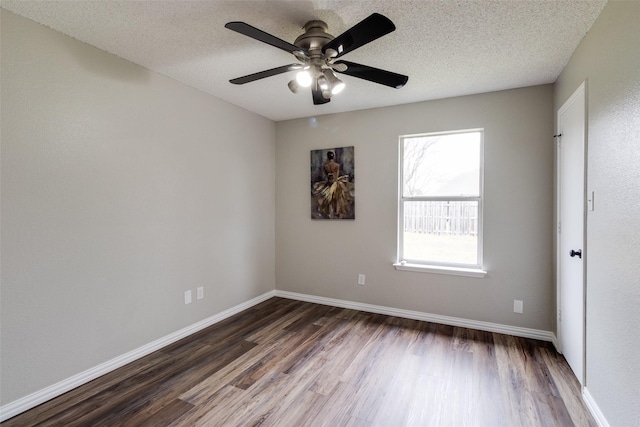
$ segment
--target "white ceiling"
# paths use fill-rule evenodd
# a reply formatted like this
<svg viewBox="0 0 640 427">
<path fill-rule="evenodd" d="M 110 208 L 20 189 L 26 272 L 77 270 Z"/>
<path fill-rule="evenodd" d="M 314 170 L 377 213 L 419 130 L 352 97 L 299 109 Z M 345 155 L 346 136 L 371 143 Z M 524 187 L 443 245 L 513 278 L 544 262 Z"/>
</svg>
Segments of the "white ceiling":
<svg viewBox="0 0 640 427">
<path fill-rule="evenodd" d="M 425 0 L 415 1 L 403 0 L 221 1 L 217 0 L 201 1 L 54 1 L 2 0 L 2 7 L 123 58 L 276 121 L 332 113 L 401 104 L 554 82 L 577 46 L 606 4 L 606 0 L 497 0 Z M 303 32 L 302 28 L 308 20 L 320 19 L 328 24 L 330 34 L 337 36 L 374 12 L 380 13 L 391 19 L 397 27 L 396 31 L 345 55 L 343 59 L 408 75 L 410 79 L 404 88 L 398 90 L 348 76 L 340 76 L 348 86 L 328 104 L 313 106 L 310 91 L 293 95 L 286 86 L 294 73 L 287 73 L 239 86 L 230 84 L 229 79 L 296 62 L 291 54 L 224 28 L 228 21 L 243 21 L 291 43 Z"/>
</svg>

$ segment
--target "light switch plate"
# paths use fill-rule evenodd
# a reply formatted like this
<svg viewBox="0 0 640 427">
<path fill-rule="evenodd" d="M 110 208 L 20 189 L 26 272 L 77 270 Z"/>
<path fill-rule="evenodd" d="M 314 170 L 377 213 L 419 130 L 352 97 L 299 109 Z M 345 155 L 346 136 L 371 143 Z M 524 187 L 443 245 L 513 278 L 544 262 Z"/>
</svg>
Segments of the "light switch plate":
<svg viewBox="0 0 640 427">
<path fill-rule="evenodd" d="M 590 211 L 594 211 L 595 207 L 595 195 L 593 190 L 588 197 L 587 202 L 587 210 Z"/>
</svg>

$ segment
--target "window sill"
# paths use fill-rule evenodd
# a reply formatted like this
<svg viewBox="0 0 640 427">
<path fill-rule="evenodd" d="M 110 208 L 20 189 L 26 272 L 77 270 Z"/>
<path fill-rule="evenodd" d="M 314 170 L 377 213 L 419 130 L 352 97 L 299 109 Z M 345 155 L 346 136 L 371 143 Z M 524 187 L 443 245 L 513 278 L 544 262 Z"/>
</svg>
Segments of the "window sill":
<svg viewBox="0 0 640 427">
<path fill-rule="evenodd" d="M 399 263 L 393 263 L 395 269 L 401 271 L 407 271 L 429 273 L 437 274 L 454 275 L 470 277 L 483 278 L 487 275 L 487 271 L 481 269 L 477 269 L 453 267 L 436 266 L 415 264 Z"/>
</svg>

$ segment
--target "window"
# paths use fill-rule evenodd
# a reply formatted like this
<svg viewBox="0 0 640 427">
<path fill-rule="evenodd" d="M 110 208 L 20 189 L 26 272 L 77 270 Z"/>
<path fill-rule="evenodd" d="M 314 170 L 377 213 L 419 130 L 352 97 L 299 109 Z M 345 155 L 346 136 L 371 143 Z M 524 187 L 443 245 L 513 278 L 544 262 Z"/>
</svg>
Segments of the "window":
<svg viewBox="0 0 640 427">
<path fill-rule="evenodd" d="M 483 184 L 483 129 L 404 136 L 400 137 L 400 181 L 398 233 L 398 269 L 432 269 L 436 271 L 481 276 L 486 273 L 482 270 L 482 206 Z"/>
</svg>

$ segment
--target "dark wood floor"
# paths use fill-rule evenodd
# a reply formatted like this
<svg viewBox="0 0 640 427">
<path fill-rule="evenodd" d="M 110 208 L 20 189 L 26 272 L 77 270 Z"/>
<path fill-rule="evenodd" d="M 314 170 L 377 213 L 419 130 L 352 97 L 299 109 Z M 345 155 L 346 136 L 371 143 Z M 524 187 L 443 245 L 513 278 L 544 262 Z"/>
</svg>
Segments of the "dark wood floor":
<svg viewBox="0 0 640 427">
<path fill-rule="evenodd" d="M 91 382 L 5 422 L 3 426 L 316 426 L 488 426 L 596 426 L 581 400 L 579 386 L 566 362 L 549 343 L 504 335 L 276 298 L 267 301 Z"/>
</svg>

